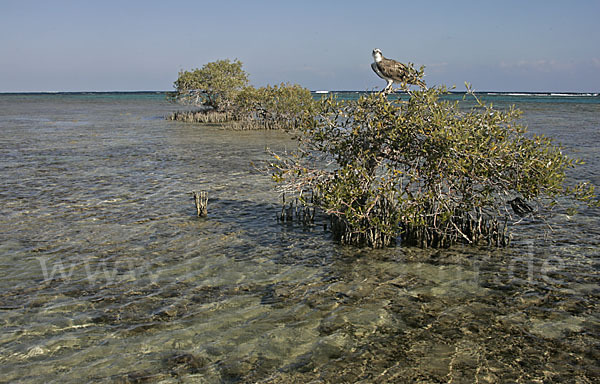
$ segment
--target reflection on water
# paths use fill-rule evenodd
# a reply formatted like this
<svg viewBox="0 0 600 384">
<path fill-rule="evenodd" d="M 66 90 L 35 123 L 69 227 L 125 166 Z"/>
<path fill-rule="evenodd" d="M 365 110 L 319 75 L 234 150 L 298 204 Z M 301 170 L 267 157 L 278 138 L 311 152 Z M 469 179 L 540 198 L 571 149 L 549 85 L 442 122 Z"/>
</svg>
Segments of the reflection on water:
<svg viewBox="0 0 600 384">
<path fill-rule="evenodd" d="M 277 201 L 269 178 L 256 172 L 252 164 L 266 158 L 264 147 L 280 149 L 294 145 L 287 135 L 274 132 L 233 132 L 164 121 L 159 118 L 173 108 L 157 97 L 0 96 L 1 167 L 3 179 L 0 189 L 0 325 L 0 377 L 7 382 L 320 382 L 544 382 L 557 381 L 595 382 L 600 376 L 599 265 L 597 260 L 599 236 L 598 210 L 585 209 L 578 217 L 558 216 L 553 234 L 545 239 L 540 225 L 523 224 L 511 249 L 501 250 L 461 247 L 437 251 L 402 248 L 373 251 L 335 246 L 325 230 L 276 223 Z M 600 112 L 596 106 L 551 105 L 529 105 L 525 116 L 534 130 L 556 136 L 589 162 L 573 176 L 591 178 L 599 185 L 597 154 Z M 194 190 L 209 190 L 209 217 L 197 219 L 189 191 Z"/>
</svg>

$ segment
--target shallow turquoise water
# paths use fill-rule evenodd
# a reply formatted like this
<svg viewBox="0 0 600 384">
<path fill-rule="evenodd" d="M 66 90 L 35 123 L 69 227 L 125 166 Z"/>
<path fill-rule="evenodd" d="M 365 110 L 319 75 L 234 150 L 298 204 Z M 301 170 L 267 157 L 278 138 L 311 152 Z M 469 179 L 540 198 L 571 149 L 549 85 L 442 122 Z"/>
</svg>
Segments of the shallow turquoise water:
<svg viewBox="0 0 600 384">
<path fill-rule="evenodd" d="M 598 381 L 600 374 L 599 274 L 598 251 L 600 240 L 598 210 L 585 209 L 577 216 L 559 215 L 551 224 L 555 231 L 548 233 L 544 224 L 526 222 L 518 227 L 513 247 L 502 250 L 462 247 L 437 251 L 402 248 L 375 251 L 336 246 L 323 228 L 277 224 L 278 198 L 269 179 L 252 166 L 267 158 L 265 147 L 281 150 L 294 147 L 289 135 L 276 132 L 231 132 L 215 126 L 197 126 L 165 121 L 162 116 L 175 109 L 158 95 L 0 95 L 0 139 L 2 180 L 0 202 L 0 382 L 280 382 L 320 380 L 326 382 L 471 382 Z M 600 144 L 600 104 L 564 102 L 546 103 L 517 99 L 531 130 L 551 136 L 564 143 L 567 151 L 588 161 L 570 176 L 600 183 L 597 155 Z M 197 219 L 190 193 L 193 189 L 209 191 L 209 217 Z M 509 105 L 516 101 L 497 99 L 495 105 Z"/>
</svg>

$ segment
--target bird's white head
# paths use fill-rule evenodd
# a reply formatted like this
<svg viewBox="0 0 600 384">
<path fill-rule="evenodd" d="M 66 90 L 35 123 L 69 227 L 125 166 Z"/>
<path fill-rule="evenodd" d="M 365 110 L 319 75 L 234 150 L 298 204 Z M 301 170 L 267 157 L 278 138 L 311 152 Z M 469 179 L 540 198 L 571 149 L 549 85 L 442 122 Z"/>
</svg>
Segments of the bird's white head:
<svg viewBox="0 0 600 384">
<path fill-rule="evenodd" d="M 380 62 L 382 59 L 382 54 L 381 50 L 376 48 L 376 49 L 373 50 L 372 55 L 375 61 L 376 62 Z"/>
</svg>

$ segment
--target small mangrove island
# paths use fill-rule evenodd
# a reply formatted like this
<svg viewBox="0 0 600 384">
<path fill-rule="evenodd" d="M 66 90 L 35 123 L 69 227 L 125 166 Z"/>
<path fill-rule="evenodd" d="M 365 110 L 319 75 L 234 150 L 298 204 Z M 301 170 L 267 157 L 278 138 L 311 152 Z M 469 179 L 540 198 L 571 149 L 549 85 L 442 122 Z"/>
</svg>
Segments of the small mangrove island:
<svg viewBox="0 0 600 384">
<path fill-rule="evenodd" d="M 450 92 L 446 86 L 426 87 L 421 80 L 425 68 L 417 72 L 419 89 L 412 89 L 404 82 L 399 89 L 408 95 L 408 101 L 389 97 L 387 92 L 366 94 L 357 100 L 338 100 L 334 94 L 316 101 L 308 90 L 297 85 L 284 84 L 256 88 L 248 84 L 248 76 L 239 60 L 220 60 L 191 71 L 181 71 L 169 97 L 172 101 L 193 106 L 197 109 L 172 113 L 167 119 L 187 122 L 220 124 L 233 129 L 281 129 L 293 132 L 298 145 L 291 153 L 272 153 L 273 160 L 264 167 L 278 185 L 278 191 L 300 206 L 302 224 L 313 223 L 316 209 L 326 214 L 335 240 L 343 244 L 381 248 L 398 244 L 422 247 L 448 247 L 458 243 L 507 246 L 511 238 L 510 227 L 528 218 L 542 219 L 560 209 L 575 210 L 578 203 L 599 204 L 592 185 L 585 182 L 573 183 L 566 178 L 566 171 L 580 162 L 564 154 L 560 146 L 547 137 L 530 133 L 519 121 L 521 113 L 515 107 L 501 111 L 479 100 L 467 83 L 467 95 L 475 101 L 474 106 L 467 109 L 442 97 Z"/>
<path fill-rule="evenodd" d="M 296 130 L 300 128 L 305 114 L 314 114 L 316 110 L 316 103 L 309 90 L 298 85 L 282 83 L 278 85 L 256 88 L 248 84 L 248 74 L 242 69 L 242 63 L 238 60 L 231 61 L 226 59 L 205 64 L 202 68 L 189 71 L 181 71 L 174 84 L 175 90 L 167 96 L 173 101 L 185 105 L 191 105 L 197 109 L 175 112 L 169 115 L 167 119 L 187 122 L 223 124 L 230 128 L 239 130 L 254 129 L 287 129 Z"/>
</svg>

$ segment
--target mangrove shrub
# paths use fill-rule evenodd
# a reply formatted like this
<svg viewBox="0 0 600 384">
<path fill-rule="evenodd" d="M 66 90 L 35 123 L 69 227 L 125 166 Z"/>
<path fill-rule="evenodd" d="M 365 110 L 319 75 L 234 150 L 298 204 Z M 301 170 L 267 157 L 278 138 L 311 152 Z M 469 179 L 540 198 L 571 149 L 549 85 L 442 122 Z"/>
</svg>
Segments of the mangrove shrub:
<svg viewBox="0 0 600 384">
<path fill-rule="evenodd" d="M 522 216 L 532 214 L 555 203 L 560 196 L 570 195 L 582 200 L 593 201 L 593 187 L 586 184 L 567 187 L 565 171 L 577 162 L 563 154 L 560 147 L 546 137 L 528 133 L 525 126 L 519 123 L 520 112 L 515 109 L 499 110 L 476 99 L 474 107 L 467 110 L 461 109 L 458 102 L 443 100 L 442 96 L 448 93 L 445 87 L 408 91 L 409 101 L 391 101 L 383 94 L 371 94 L 360 97 L 357 101 L 341 101 L 331 97 L 322 101 L 320 113 L 306 123 L 298 136 L 298 150 L 289 154 L 275 154 L 276 160 L 271 164 L 274 179 L 279 182 L 283 192 L 296 195 L 308 205 L 307 195 L 315 196 L 312 203 L 330 215 L 333 234 L 341 243 L 363 246 L 382 247 L 392 245 L 399 237 L 404 244 L 426 247 L 446 247 L 459 242 L 472 244 L 484 242 L 500 246 L 508 244 L 508 226 Z"/>
<path fill-rule="evenodd" d="M 296 84 L 281 83 L 280 85 L 260 87 L 261 88 L 247 87 L 239 93 L 236 102 L 236 111 L 239 120 L 246 121 L 264 128 L 298 129 L 306 114 L 313 115 L 316 111 L 317 104 L 313 98 L 309 90 Z"/>
<path fill-rule="evenodd" d="M 238 93 L 248 84 L 248 75 L 242 68 L 242 62 L 236 59 L 232 62 L 228 59 L 207 63 L 200 69 L 196 69 L 189 71 L 180 71 L 177 79 L 174 83 L 175 92 L 170 95 L 173 100 L 178 102 L 183 103 L 206 107 L 215 111 L 221 112 L 225 112 L 230 110 Z"/>
<path fill-rule="evenodd" d="M 308 89 L 295 84 L 283 83 L 279 85 L 256 88 L 248 85 L 248 77 L 242 68 L 242 64 L 238 59 L 231 63 L 228 59 L 205 64 L 202 68 L 191 71 L 180 71 L 178 79 L 174 82 L 175 91 L 169 95 L 171 101 L 196 106 L 197 110 L 174 112 L 167 119 L 189 122 L 226 124 L 236 129 L 297 129 L 305 114 L 314 114 L 317 105 Z"/>
</svg>

